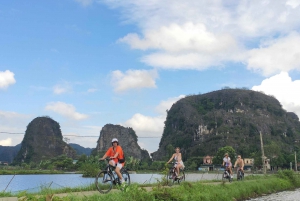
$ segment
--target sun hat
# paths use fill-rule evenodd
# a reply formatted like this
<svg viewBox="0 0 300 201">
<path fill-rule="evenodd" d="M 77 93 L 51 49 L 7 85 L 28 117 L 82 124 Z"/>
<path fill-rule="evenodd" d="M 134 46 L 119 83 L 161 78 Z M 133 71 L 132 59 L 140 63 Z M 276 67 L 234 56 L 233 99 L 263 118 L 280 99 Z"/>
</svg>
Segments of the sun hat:
<svg viewBox="0 0 300 201">
<path fill-rule="evenodd" d="M 112 144 L 114 142 L 118 142 L 118 139 L 117 138 L 113 138 L 112 140 Z"/>
</svg>

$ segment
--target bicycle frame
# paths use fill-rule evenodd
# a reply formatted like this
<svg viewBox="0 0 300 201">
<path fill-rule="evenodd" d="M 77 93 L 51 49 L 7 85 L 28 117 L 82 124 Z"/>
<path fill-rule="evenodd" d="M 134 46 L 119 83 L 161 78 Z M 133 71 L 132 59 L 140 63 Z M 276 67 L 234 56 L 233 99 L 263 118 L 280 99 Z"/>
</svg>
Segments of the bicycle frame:
<svg viewBox="0 0 300 201">
<path fill-rule="evenodd" d="M 114 184 L 120 183 L 119 178 L 117 174 L 114 174 L 113 173 L 116 167 L 113 166 L 109 164 L 109 161 L 112 159 L 106 159 L 108 163 L 104 170 L 105 170 L 111 174 L 112 175 Z M 117 177 L 114 176 L 116 175 Z"/>
</svg>

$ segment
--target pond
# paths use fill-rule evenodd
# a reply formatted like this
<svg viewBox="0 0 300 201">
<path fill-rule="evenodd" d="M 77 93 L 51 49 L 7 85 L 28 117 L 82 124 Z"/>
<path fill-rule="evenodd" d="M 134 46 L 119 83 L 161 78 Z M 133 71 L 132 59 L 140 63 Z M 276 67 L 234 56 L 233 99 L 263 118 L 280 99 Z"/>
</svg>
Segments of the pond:
<svg viewBox="0 0 300 201">
<path fill-rule="evenodd" d="M 81 174 L 44 174 L 40 175 L 0 175 L 0 191 L 10 192 L 15 193 L 19 191 L 37 192 L 41 190 L 41 188 L 46 187 L 56 188 L 72 187 L 70 188 L 77 187 L 81 187 L 90 185 L 94 183 L 95 178 L 83 178 Z M 145 184 L 150 183 L 155 183 L 162 178 L 163 175 L 158 174 L 130 174 L 132 184 L 133 183 Z M 198 173 L 186 173 L 186 181 L 191 181 L 210 180 L 217 179 L 221 180 L 221 174 L 217 173 L 218 174 Z"/>
<path fill-rule="evenodd" d="M 41 190 L 41 188 L 50 187 L 54 189 L 68 187 L 79 187 L 88 186 L 95 183 L 95 178 L 85 178 L 80 174 L 43 174 L 41 175 L 0 175 L 0 191 L 10 192 L 15 193 L 19 191 L 37 192 Z M 158 179 L 162 176 L 158 174 L 131 174 L 131 182 L 142 183 L 154 183 Z"/>
</svg>

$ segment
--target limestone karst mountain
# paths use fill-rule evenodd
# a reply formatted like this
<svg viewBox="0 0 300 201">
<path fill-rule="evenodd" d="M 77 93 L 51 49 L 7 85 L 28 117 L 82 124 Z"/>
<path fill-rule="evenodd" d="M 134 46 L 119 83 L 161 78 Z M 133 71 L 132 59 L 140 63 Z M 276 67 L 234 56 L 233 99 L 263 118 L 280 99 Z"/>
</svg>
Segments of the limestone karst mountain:
<svg viewBox="0 0 300 201">
<path fill-rule="evenodd" d="M 60 129 L 60 125 L 55 121 L 49 117 L 37 117 L 31 121 L 28 125 L 26 130 L 25 135 L 21 144 L 21 148 L 18 153 L 14 160 L 14 163 L 19 163 L 24 162 L 28 163 L 31 162 L 35 162 L 37 163 L 43 160 L 49 159 L 63 154 L 67 155 L 69 157 L 73 158 L 77 155 L 73 148 L 63 141 L 63 137 Z"/>
<path fill-rule="evenodd" d="M 259 132 L 262 132 L 264 144 L 266 148 L 272 144 L 276 144 L 282 153 L 290 154 L 296 151 L 300 150 L 300 124 L 299 119 L 296 114 L 284 110 L 278 100 L 273 97 L 255 91 L 243 89 L 224 89 L 204 94 L 188 96 L 178 101 L 172 106 L 168 112 L 162 137 L 160 142 L 158 151 L 151 154 L 154 160 L 161 160 L 170 157 L 168 152 L 174 152 L 173 148 L 177 146 L 181 147 L 183 156 L 185 160 L 190 157 L 197 156 L 214 155 L 220 147 L 227 146 L 231 146 L 239 153 L 249 157 L 251 153 L 256 153 L 260 151 L 260 136 Z M 276 157 L 277 153 L 273 150 L 274 153 L 270 153 L 270 157 Z"/>
<path fill-rule="evenodd" d="M 100 133 L 100 134 L 95 151 L 102 156 L 105 152 L 111 145 L 111 140 L 116 137 L 119 141 L 119 143 L 122 147 L 126 157 L 130 157 L 131 156 L 135 158 L 140 160 L 144 159 L 146 160 L 150 159 L 149 153 L 145 150 L 141 149 L 137 142 L 138 141 L 137 136 L 135 132 L 132 128 L 126 128 L 120 125 L 106 124 L 102 129 Z"/>
</svg>

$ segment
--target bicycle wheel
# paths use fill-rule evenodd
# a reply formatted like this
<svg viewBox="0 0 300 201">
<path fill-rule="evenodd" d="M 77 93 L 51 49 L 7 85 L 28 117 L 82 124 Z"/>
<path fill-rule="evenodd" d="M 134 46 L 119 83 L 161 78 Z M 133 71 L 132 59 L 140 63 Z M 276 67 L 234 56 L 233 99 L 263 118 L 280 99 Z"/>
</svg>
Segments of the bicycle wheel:
<svg viewBox="0 0 300 201">
<path fill-rule="evenodd" d="M 240 180 L 241 178 L 240 171 L 238 171 L 237 176 L 237 180 Z"/>
<path fill-rule="evenodd" d="M 185 175 L 184 170 L 181 170 L 179 180 L 178 178 L 178 183 L 183 182 L 181 181 L 185 181 Z"/>
<path fill-rule="evenodd" d="M 224 183 L 227 178 L 227 174 L 224 172 L 222 175 L 222 181 L 224 181 Z"/>
<path fill-rule="evenodd" d="M 99 192 L 104 194 L 109 192 L 112 188 L 113 184 L 113 178 L 111 174 L 105 170 L 104 171 L 100 171 L 97 175 L 95 180 L 95 184 L 97 188 L 97 189 Z"/>
<path fill-rule="evenodd" d="M 122 169 L 121 171 L 122 177 L 124 181 L 126 186 L 130 185 L 130 176 L 126 169 Z"/>
<path fill-rule="evenodd" d="M 173 169 L 169 169 L 167 176 L 166 175 L 167 184 L 170 185 L 173 179 Z"/>
<path fill-rule="evenodd" d="M 243 180 L 244 178 L 243 172 L 240 171 L 240 180 Z"/>
</svg>

